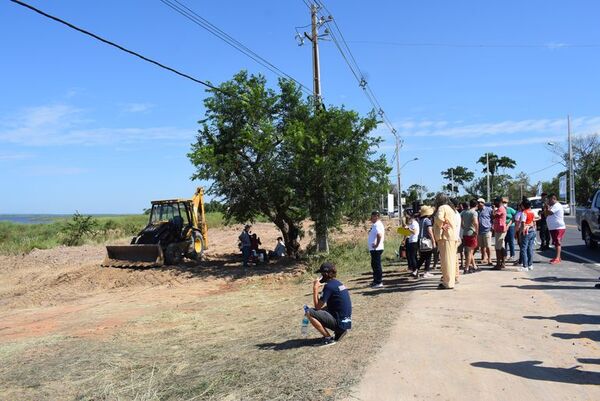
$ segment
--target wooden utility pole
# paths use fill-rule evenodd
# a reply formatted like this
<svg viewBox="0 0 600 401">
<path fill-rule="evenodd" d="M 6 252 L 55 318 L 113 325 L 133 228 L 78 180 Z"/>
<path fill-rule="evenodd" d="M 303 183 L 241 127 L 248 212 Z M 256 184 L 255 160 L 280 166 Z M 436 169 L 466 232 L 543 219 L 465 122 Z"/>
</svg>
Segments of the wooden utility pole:
<svg viewBox="0 0 600 401">
<path fill-rule="evenodd" d="M 305 31 L 304 36 L 311 41 L 312 45 L 313 82 L 313 98 L 315 109 L 315 113 L 319 113 L 322 106 L 320 75 L 319 50 L 318 46 L 319 26 L 318 8 L 316 4 L 312 3 L 310 7 L 311 19 L 311 33 L 309 36 Z M 326 221 L 320 223 L 316 231 L 317 249 L 318 251 L 328 253 L 329 251 L 328 240 L 328 226 Z M 327 213 L 328 206 L 327 203 L 326 194 L 322 193 L 322 209 L 324 213 Z M 322 148 L 323 157 L 325 152 L 324 148 Z"/>
<path fill-rule="evenodd" d="M 317 109 L 320 107 L 321 99 L 320 72 L 319 56 L 318 41 L 318 17 L 317 12 L 318 10 L 316 4 L 311 4 L 311 37 L 313 57 L 313 93 L 314 97 L 315 105 Z"/>
</svg>

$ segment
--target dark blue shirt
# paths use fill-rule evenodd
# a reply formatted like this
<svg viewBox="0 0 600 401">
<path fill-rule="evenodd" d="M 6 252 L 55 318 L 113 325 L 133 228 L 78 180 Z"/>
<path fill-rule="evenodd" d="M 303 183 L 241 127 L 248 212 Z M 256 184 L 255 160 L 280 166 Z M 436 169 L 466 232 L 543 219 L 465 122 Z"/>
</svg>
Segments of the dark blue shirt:
<svg viewBox="0 0 600 401">
<path fill-rule="evenodd" d="M 326 309 L 337 321 L 340 328 L 346 330 L 351 328 L 351 321 L 352 307 L 348 289 L 342 283 L 336 279 L 331 279 L 324 286 L 320 300 L 327 305 Z"/>
</svg>

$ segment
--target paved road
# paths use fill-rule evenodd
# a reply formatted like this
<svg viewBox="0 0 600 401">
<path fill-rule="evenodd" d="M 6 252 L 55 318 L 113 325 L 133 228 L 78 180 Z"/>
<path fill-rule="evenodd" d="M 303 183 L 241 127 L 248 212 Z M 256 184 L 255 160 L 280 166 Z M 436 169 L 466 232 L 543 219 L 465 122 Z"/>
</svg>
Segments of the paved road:
<svg viewBox="0 0 600 401">
<path fill-rule="evenodd" d="M 581 233 L 577 229 L 575 217 L 566 216 L 565 221 L 567 225 L 567 229 L 564 240 L 563 251 L 566 251 L 564 256 L 570 256 L 573 261 L 577 260 L 586 263 L 596 263 L 600 264 L 600 248 L 594 249 L 588 249 L 585 245 L 581 237 Z"/>
<path fill-rule="evenodd" d="M 523 288 L 544 290 L 567 309 L 580 314 L 590 314 L 594 316 L 600 316 L 600 289 L 594 288 L 595 284 L 600 282 L 600 249 L 587 249 L 581 237 L 581 233 L 577 229 L 574 217 L 566 217 L 567 230 L 563 242 L 563 248 L 562 263 L 558 265 L 549 265 L 549 261 L 554 255 L 554 249 L 542 252 L 538 250 L 535 259 L 534 270 L 528 273 L 529 283 L 523 284 Z"/>
</svg>

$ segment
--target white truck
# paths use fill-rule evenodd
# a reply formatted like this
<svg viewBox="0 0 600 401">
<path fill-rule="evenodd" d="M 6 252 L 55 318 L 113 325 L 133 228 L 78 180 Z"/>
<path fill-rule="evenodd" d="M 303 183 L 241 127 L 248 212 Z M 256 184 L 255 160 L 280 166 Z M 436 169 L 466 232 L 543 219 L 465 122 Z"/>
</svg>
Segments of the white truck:
<svg viewBox="0 0 600 401">
<path fill-rule="evenodd" d="M 576 211 L 576 219 L 578 228 L 582 234 L 582 238 L 588 248 L 593 248 L 597 246 L 600 241 L 600 190 L 597 190 L 587 207 L 583 208 L 578 208 Z"/>
</svg>

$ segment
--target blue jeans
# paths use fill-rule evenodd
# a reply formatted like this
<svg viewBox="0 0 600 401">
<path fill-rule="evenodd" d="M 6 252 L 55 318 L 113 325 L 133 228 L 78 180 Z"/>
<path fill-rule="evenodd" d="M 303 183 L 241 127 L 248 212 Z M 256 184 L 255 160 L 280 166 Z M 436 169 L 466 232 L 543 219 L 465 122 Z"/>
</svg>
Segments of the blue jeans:
<svg viewBox="0 0 600 401">
<path fill-rule="evenodd" d="M 520 252 L 523 267 L 528 267 L 532 266 L 533 262 L 533 258 L 534 244 L 536 236 L 535 230 L 531 229 L 527 234 L 523 236 L 522 241 Z"/>
<path fill-rule="evenodd" d="M 373 272 L 373 280 L 374 284 L 378 284 L 382 283 L 382 275 L 383 275 L 382 271 L 381 256 L 384 250 L 370 250 L 371 260 L 371 265 Z"/>
<path fill-rule="evenodd" d="M 251 253 L 251 247 L 249 246 L 243 246 L 242 248 L 243 264 L 243 268 L 248 267 L 249 258 Z"/>
<path fill-rule="evenodd" d="M 515 246 L 514 241 L 515 227 L 516 226 L 512 225 L 508 228 L 507 233 L 505 239 L 505 243 L 504 254 L 506 257 L 508 249 L 510 252 L 510 256 L 511 258 L 515 256 Z"/>
</svg>

